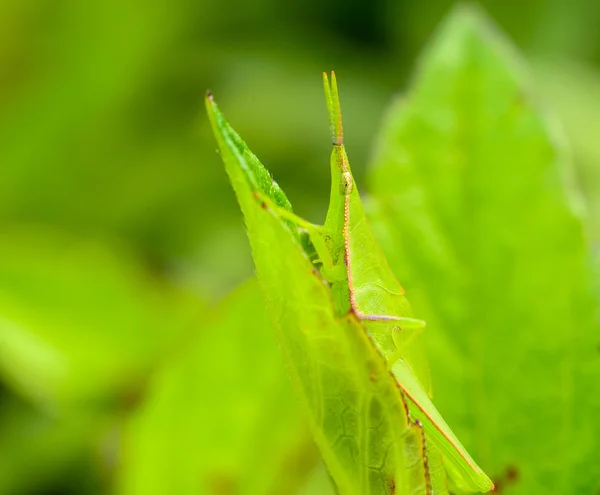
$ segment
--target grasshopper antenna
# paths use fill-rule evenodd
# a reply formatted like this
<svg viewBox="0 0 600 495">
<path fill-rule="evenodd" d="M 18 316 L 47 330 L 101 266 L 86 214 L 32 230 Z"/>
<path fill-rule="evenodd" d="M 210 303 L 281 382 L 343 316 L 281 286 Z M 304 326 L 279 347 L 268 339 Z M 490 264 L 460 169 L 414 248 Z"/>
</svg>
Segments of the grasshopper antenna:
<svg viewBox="0 0 600 495">
<path fill-rule="evenodd" d="M 331 85 L 326 72 L 323 72 L 323 78 L 325 95 L 329 117 L 330 128 L 332 139 L 332 144 L 335 146 L 341 146 L 343 143 L 343 131 L 341 109 L 335 72 L 331 70 Z"/>
</svg>

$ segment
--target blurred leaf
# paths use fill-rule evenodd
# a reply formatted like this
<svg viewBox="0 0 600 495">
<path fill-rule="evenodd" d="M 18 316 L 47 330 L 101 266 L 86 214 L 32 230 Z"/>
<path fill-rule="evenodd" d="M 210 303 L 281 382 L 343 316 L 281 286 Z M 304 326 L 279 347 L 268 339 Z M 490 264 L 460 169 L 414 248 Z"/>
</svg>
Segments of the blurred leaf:
<svg viewBox="0 0 600 495">
<path fill-rule="evenodd" d="M 289 202 L 278 185 L 227 122 L 209 95 L 207 99 L 207 108 L 228 174 L 243 212 L 260 283 L 263 289 L 272 323 L 297 395 L 306 413 L 315 440 L 340 494 L 405 494 L 425 491 L 428 480 L 421 427 L 408 421 L 406 406 L 397 384 L 388 371 L 385 361 L 352 313 L 340 318 L 336 317 L 332 294 L 303 249 L 298 231 L 276 214 L 274 204 L 291 211 Z M 257 198 L 259 192 L 269 204 Z"/>
<path fill-rule="evenodd" d="M 0 235 L 0 373 L 16 390 L 46 406 L 92 400 L 116 400 L 125 404 L 135 394 L 158 359 L 174 345 L 189 326 L 194 305 L 200 304 L 163 287 L 145 273 L 138 264 L 125 253 L 94 242 L 62 235 L 50 229 L 3 229 Z"/>
<path fill-rule="evenodd" d="M 280 354 L 275 344 L 258 285 L 254 280 L 235 291 L 219 308 L 205 330 L 192 341 L 159 372 L 151 384 L 145 405 L 132 417 L 126 429 L 123 460 L 118 491 L 126 495 L 175 493 L 180 494 L 271 494 L 294 493 L 317 460 L 317 452 L 301 419 L 298 405 L 290 390 Z"/>
<path fill-rule="evenodd" d="M 158 0 L 150 5 L 107 0 L 44 2 L 25 0 L 7 9 L 6 15 L 0 17 L 0 31 L 8 33 L 0 52 L 0 74 L 8 81 L 3 89 L 0 80 L 0 99 L 7 99 L 0 115 L 0 160 L 3 172 L 0 188 L 0 217 L 2 221 L 43 223 L 86 234 L 111 236 L 117 233 L 155 256 L 177 253 L 194 245 L 207 229 L 194 220 L 210 197 L 214 169 L 197 167 L 197 161 L 203 159 L 195 126 L 197 108 L 188 103 L 197 102 L 198 87 L 172 88 L 176 62 L 171 60 L 179 39 L 188 27 L 190 4 L 187 0 Z M 176 101 L 184 89 L 191 102 L 182 104 Z M 209 152 L 209 133 L 206 127 L 204 158 Z M 16 68 L 9 65 L 13 59 L 19 61 Z"/>
<path fill-rule="evenodd" d="M 517 58 L 510 46 L 477 11 L 463 7 L 455 11 L 426 52 L 408 98 L 395 103 L 386 122 L 370 178 L 376 200 L 372 215 L 391 263 L 411 294 L 415 312 L 426 318 L 436 403 L 467 447 L 495 479 L 502 493 L 594 494 L 599 490 L 600 419 L 598 328 L 594 322 L 595 296 L 592 292 L 587 251 L 580 221 L 574 213 L 565 183 L 566 163 L 555 137 L 531 101 Z"/>
<path fill-rule="evenodd" d="M 6 399 L 0 408 L 0 494 L 13 494 L 38 493 L 41 487 L 51 486 L 67 478 L 73 488 L 86 477 L 90 475 L 93 464 L 93 448 L 99 439 L 106 422 L 104 417 L 86 415 L 73 415 L 66 417 L 50 417 L 35 411 L 32 407 L 14 399 Z"/>
<path fill-rule="evenodd" d="M 315 468 L 300 491 L 299 490 L 298 495 L 337 495 L 332 481 L 326 469 L 325 465 L 321 461 Z"/>
<path fill-rule="evenodd" d="M 600 127 L 600 74 L 590 68 L 566 62 L 558 64 L 542 64 L 536 71 L 541 91 L 546 100 L 552 103 L 569 139 L 577 168 L 578 184 L 585 195 L 590 222 L 596 242 L 594 249 L 598 254 L 600 238 L 600 142 L 597 131 Z"/>
</svg>

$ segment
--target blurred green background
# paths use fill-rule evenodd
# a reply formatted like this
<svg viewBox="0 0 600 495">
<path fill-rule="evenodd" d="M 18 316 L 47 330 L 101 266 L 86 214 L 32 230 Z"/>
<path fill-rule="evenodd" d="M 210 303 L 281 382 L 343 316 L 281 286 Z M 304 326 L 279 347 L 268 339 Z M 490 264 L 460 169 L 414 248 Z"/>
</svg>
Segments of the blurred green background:
<svg viewBox="0 0 600 495">
<path fill-rule="evenodd" d="M 226 296 L 253 274 L 252 262 L 240 213 L 225 174 L 203 108 L 203 94 L 209 87 L 229 120 L 286 191 L 297 213 L 315 222 L 322 221 L 328 199 L 330 145 L 320 76 L 323 70 L 335 69 L 341 81 L 347 147 L 359 185 L 363 181 L 373 139 L 390 98 L 406 86 L 419 51 L 454 2 L 443 0 L 423 2 L 376 0 L 371 2 L 158 0 L 152 2 L 103 0 L 2 0 L 0 4 L 0 459 L 0 494 L 144 493 L 236 493 L 242 479 L 247 493 L 325 493 L 328 483 L 287 386 L 259 296 L 252 281 Z M 600 234 L 600 139 L 600 9 L 593 0 L 523 0 L 517 4 L 490 0 L 481 4 L 529 58 L 541 98 L 565 127 L 589 209 L 596 240 Z M 258 477 L 254 468 L 257 455 L 278 466 Z"/>
</svg>

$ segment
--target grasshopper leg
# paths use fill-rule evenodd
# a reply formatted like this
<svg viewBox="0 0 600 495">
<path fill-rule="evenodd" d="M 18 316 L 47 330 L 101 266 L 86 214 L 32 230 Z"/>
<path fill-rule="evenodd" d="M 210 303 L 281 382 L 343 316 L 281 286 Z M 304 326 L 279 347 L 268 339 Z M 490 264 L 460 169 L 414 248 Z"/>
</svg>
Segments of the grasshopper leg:
<svg viewBox="0 0 600 495">
<path fill-rule="evenodd" d="M 345 266 L 335 265 L 332 256 L 325 240 L 326 234 L 323 227 L 311 223 L 305 220 L 291 212 L 273 203 L 273 201 L 261 192 L 254 192 L 255 198 L 282 218 L 303 229 L 307 232 L 319 258 L 317 261 L 322 264 L 321 273 L 326 280 L 331 283 L 344 280 L 347 275 Z"/>
</svg>

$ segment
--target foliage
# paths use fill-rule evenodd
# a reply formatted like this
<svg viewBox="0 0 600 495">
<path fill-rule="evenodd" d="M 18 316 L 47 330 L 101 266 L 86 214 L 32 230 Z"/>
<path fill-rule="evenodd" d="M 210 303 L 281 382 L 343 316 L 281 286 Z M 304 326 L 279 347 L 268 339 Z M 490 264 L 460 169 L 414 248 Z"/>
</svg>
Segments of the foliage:
<svg viewBox="0 0 600 495">
<path fill-rule="evenodd" d="M 244 215 L 260 282 L 264 291 L 271 319 L 294 387 L 307 416 L 313 435 L 340 494 L 402 494 L 425 490 L 430 478 L 423 456 L 424 442 L 420 426 L 410 424 L 402 395 L 387 369 L 385 362 L 354 315 L 337 317 L 333 296 L 304 250 L 297 229 L 278 213 L 278 207 L 289 213 L 291 209 L 289 202 L 277 184 L 229 125 L 209 95 L 207 99 L 207 108 L 228 173 Z"/>
<path fill-rule="evenodd" d="M 558 131 L 550 125 L 534 100 L 520 64 L 508 43 L 474 12 L 461 9 L 441 28 L 427 53 L 407 98 L 394 104 L 385 123 L 369 179 L 374 199 L 372 212 L 391 263 L 414 296 L 415 307 L 430 323 L 430 356 L 436 383 L 436 398 L 468 446 L 499 483 L 511 493 L 594 493 L 599 487 L 600 472 L 592 460 L 600 457 L 599 396 L 595 391 L 600 379 L 600 362 L 597 349 L 598 328 L 595 319 L 597 304 L 585 234 L 574 204 L 581 200 L 569 181 L 572 171 Z"/>
<path fill-rule="evenodd" d="M 428 321 L 422 337 L 429 357 L 435 404 L 473 456 L 494 479 L 499 493 L 597 493 L 598 331 L 595 323 L 599 221 L 598 74 L 598 10 L 584 0 L 509 3 L 481 1 L 526 56 L 536 80 L 534 85 L 511 44 L 473 9 L 456 10 L 419 60 L 410 91 L 389 106 L 389 95 L 403 87 L 415 58 L 448 6 L 447 0 L 350 3 L 260 0 L 255 2 L 160 0 L 151 4 L 101 0 L 56 2 L 9 0 L 0 3 L 0 351 L 0 494 L 165 493 L 330 495 L 335 490 L 294 395 L 313 384 L 308 379 L 290 386 L 281 352 L 271 331 L 268 312 L 251 274 L 253 269 L 240 214 L 215 148 L 210 123 L 198 110 L 201 92 L 213 88 L 231 121 L 276 177 L 303 218 L 324 219 L 328 186 L 326 124 L 317 73 L 333 66 L 341 77 L 348 153 L 369 220 L 418 317 Z M 296 312 L 316 298 L 337 341 L 348 344 L 334 353 L 326 346 L 313 369 L 341 379 L 341 390 L 360 391 L 386 413 L 385 429 L 401 437 L 407 424 L 377 354 L 353 321 L 340 324 L 322 301 L 323 287 L 303 284 L 302 301 L 289 309 Z M 346 415 L 343 422 L 315 425 L 323 431 L 320 446 L 353 420 Z M 367 170 L 368 157 L 382 111 L 388 113 Z M 393 446 L 397 461 L 416 453 L 420 438 L 410 434 L 412 454 Z M 366 382 L 361 368 L 375 366 L 381 389 Z M 316 314 L 300 315 L 297 321 L 317 332 Z M 346 477 L 347 484 L 365 482 L 359 466 Z M 325 460 L 343 459 L 345 448 L 339 444 Z M 287 263 L 307 268 L 301 251 Z M 423 491 L 422 470 L 417 462 L 415 487 Z M 331 397 L 329 417 L 335 420 L 338 403 Z M 331 472 L 339 481 L 346 473 L 340 468 Z M 430 461 L 429 469 L 441 474 L 440 465 Z"/>
<path fill-rule="evenodd" d="M 274 347 L 263 300 L 254 279 L 235 290 L 217 309 L 201 335 L 188 342 L 177 358 L 169 360 L 153 378 L 148 390 L 146 402 L 127 422 L 119 493 L 132 494 L 194 493 L 198 492 L 264 494 L 292 493 L 298 490 L 317 458 L 317 453 L 299 414 L 284 371 L 281 357 Z M 257 458 L 270 469 L 256 469 Z M 249 322 L 249 314 L 255 315 Z"/>
</svg>

